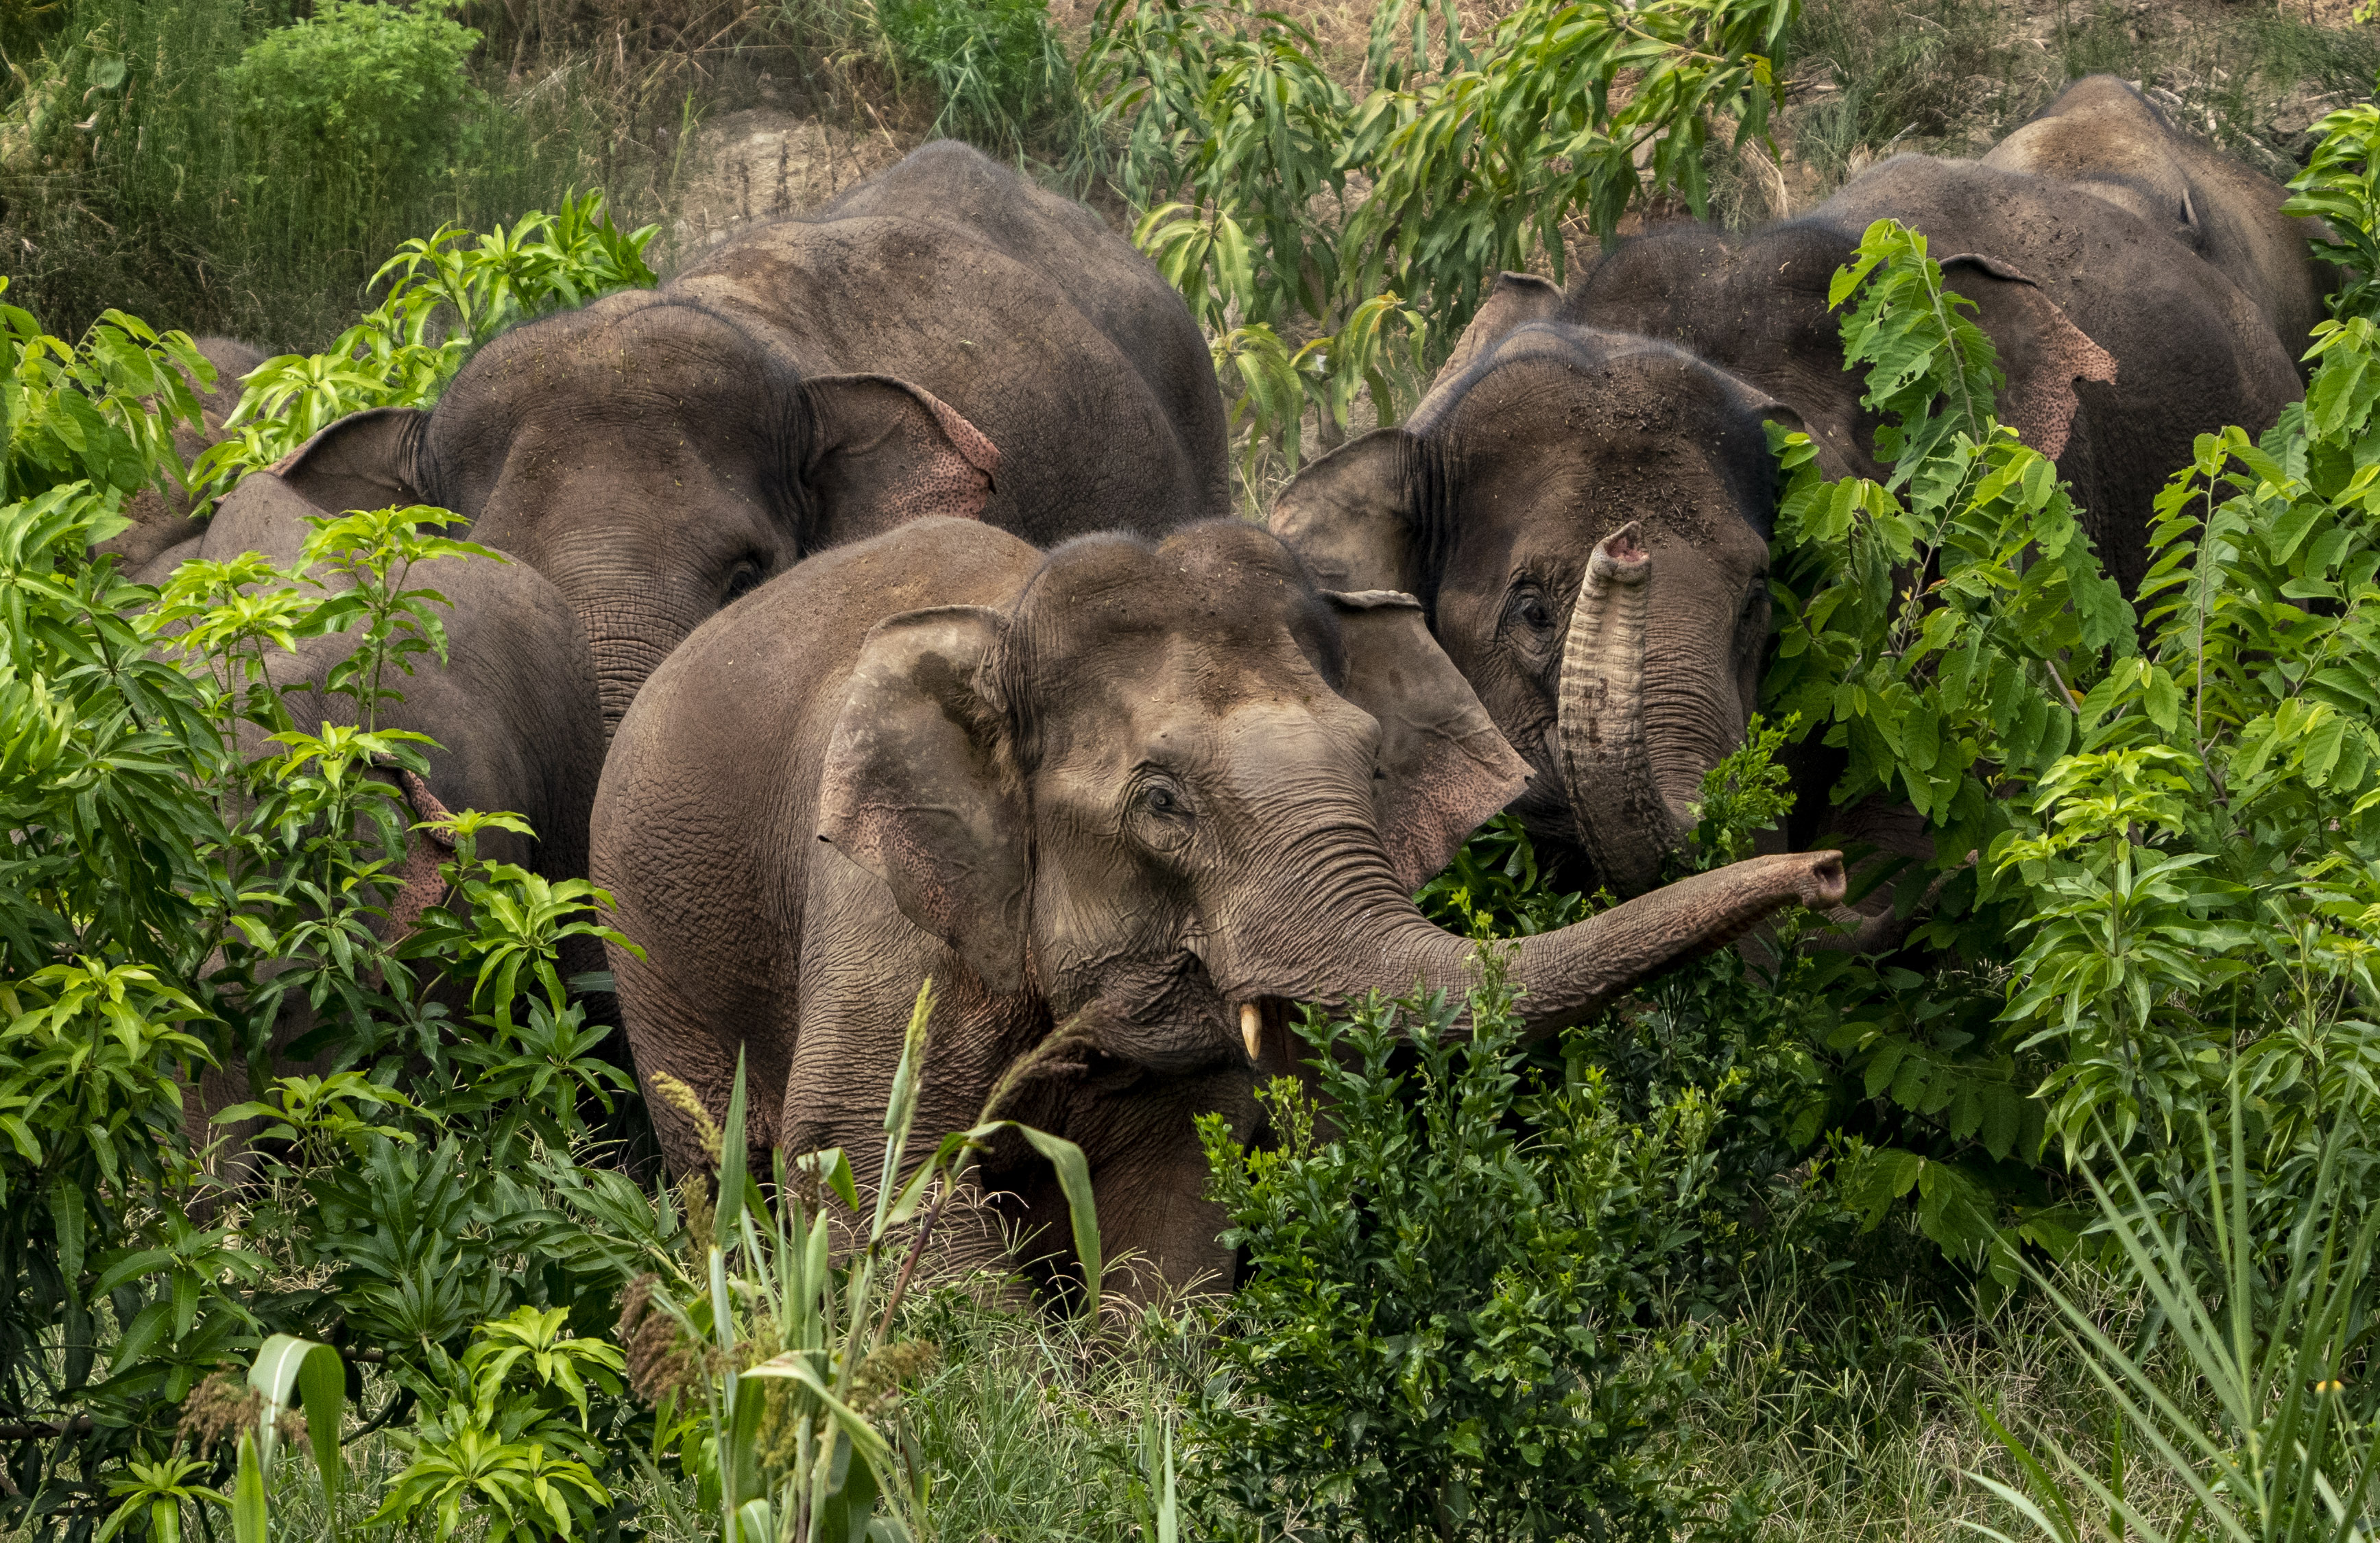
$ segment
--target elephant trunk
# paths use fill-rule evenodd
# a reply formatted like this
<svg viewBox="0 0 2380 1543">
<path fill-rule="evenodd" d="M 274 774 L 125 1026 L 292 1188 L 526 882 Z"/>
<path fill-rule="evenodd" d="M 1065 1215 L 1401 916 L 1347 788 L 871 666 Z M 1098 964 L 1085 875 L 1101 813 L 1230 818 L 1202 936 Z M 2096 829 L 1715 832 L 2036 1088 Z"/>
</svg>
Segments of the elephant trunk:
<svg viewBox="0 0 2380 1543">
<path fill-rule="evenodd" d="M 1579 839 L 1600 882 L 1621 896 L 1641 895 L 1656 885 L 1664 856 L 1682 844 L 1693 826 L 1690 810 L 1667 799 L 1657 783 L 1645 729 L 1645 659 L 1651 556 L 1638 544 L 1633 522 L 1597 543 L 1578 593 L 1564 646 L 1557 702 L 1558 758 Z"/>
<path fill-rule="evenodd" d="M 1656 974 L 1732 943 L 1788 904 L 1823 910 L 1840 903 L 1846 889 L 1841 854 L 1830 851 L 1759 857 L 1701 874 L 1649 892 L 1570 927 L 1519 939 L 1508 979 L 1525 992 L 1515 1008 L 1533 1035 L 1549 1033 L 1582 1019 Z M 1417 977 L 1431 990 L 1461 991 L 1470 977 L 1475 942 L 1424 923 L 1400 940 L 1390 979 L 1402 990 Z"/>
<path fill-rule="evenodd" d="M 1533 1034 L 1550 1033 L 1592 1013 L 1656 973 L 1733 942 L 1785 905 L 1823 909 L 1840 903 L 1846 884 L 1840 853 L 1823 851 L 1760 857 L 1704 873 L 1647 893 L 1564 929 L 1519 939 L 1508 980 L 1525 993 L 1515 1007 Z M 1243 1005 L 1237 1026 L 1245 1040 L 1257 1040 L 1262 1018 L 1245 1009 L 1254 995 L 1275 995 L 1291 1000 L 1342 1001 L 1369 990 L 1402 994 L 1415 988 L 1460 995 L 1473 980 L 1476 940 L 1435 927 L 1394 886 L 1382 864 L 1381 884 L 1366 886 L 1360 896 L 1341 891 L 1333 907 L 1339 920 L 1322 946 L 1306 949 L 1292 979 L 1223 981 L 1225 995 Z"/>
</svg>

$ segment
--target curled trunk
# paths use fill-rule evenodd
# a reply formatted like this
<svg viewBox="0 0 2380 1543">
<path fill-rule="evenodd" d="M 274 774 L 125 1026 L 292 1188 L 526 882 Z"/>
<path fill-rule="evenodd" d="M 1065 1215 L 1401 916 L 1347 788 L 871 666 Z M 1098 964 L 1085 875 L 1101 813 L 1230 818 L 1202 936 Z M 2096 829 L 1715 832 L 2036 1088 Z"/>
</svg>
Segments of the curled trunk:
<svg viewBox="0 0 2380 1543">
<path fill-rule="evenodd" d="M 1662 859 L 1684 841 L 1692 823 L 1687 810 L 1664 798 L 1655 777 L 1645 729 L 1645 653 L 1651 559 L 1637 542 L 1637 528 L 1633 523 L 1603 539 L 1592 553 L 1565 639 L 1557 703 L 1560 765 L 1581 845 L 1595 867 L 1597 879 L 1621 896 L 1642 895 L 1657 883 Z"/>
</svg>

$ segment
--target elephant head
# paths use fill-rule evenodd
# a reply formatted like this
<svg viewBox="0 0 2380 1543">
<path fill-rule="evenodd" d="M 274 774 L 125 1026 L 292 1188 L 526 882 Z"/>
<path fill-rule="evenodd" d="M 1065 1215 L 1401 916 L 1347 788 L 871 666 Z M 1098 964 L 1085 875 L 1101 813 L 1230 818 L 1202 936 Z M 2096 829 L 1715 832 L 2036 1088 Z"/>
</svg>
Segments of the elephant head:
<svg viewBox="0 0 2380 1543">
<path fill-rule="evenodd" d="M 920 513 L 974 515 L 990 494 L 999 454 L 987 439 L 933 394 L 903 380 L 877 375 L 805 376 L 795 361 L 706 305 L 649 292 L 627 292 L 504 334 L 472 357 L 432 411 L 383 407 L 336 421 L 275 469 L 305 498 L 328 510 L 426 502 L 469 519 L 471 538 L 525 560 L 561 589 L 577 616 L 595 657 L 608 733 L 653 667 L 701 621 L 809 552 L 875 533 Z"/>
<path fill-rule="evenodd" d="M 1670 344 L 1564 322 L 1560 293 L 1539 279 L 1505 274 L 1408 424 L 1353 441 L 1306 470 L 1281 497 L 1271 525 L 1330 584 L 1405 589 L 1422 597 L 1434 634 L 1530 769 L 1529 790 L 1514 808 L 1539 838 L 1585 854 L 1594 881 L 1627 897 L 1655 886 L 1663 856 L 1686 839 L 1702 776 L 1739 742 L 1755 706 L 1769 634 L 1768 543 L 1778 486 L 1763 420 L 1803 427 L 1798 415 L 1730 375 Z"/>
<path fill-rule="evenodd" d="M 1526 771 L 1424 624 L 1421 605 L 1402 593 L 1318 591 L 1278 538 L 1234 521 L 1189 526 L 1158 545 L 1121 535 L 1082 538 L 1048 555 L 1006 605 L 941 606 L 891 616 L 867 635 L 825 753 L 817 812 L 820 838 L 880 882 L 906 921 L 951 948 L 978 983 L 984 1022 L 1074 1024 L 1086 1043 L 1076 1081 L 1016 1112 L 1082 1141 L 1090 1156 L 1109 1248 L 1139 1247 L 1174 1281 L 1226 1265 L 1189 1115 L 1200 1109 L 1249 1112 L 1249 1060 L 1277 1074 L 1292 1067 L 1282 1013 L 1289 1004 L 1465 982 L 1475 944 L 1429 923 L 1409 897 L 1477 824 L 1521 790 Z M 1563 931 L 1521 940 L 1512 968 L 1525 1017 L 1540 1031 L 1575 1020 L 1653 971 L 1738 935 L 1784 903 L 1831 904 L 1842 894 L 1840 861 L 1827 853 L 1759 860 L 1696 877 Z M 845 1074 L 807 1094 L 797 1068 L 785 1127 L 794 1146 L 846 1139 L 834 1121 L 864 1104 Z M 977 1072 L 952 1107 L 987 1093 L 1011 1057 L 984 1055 L 990 1030 L 963 1035 Z M 914 571 L 879 545 L 872 559 L 889 571 Z M 888 947 L 872 930 L 866 956 L 880 969 Z"/>
</svg>

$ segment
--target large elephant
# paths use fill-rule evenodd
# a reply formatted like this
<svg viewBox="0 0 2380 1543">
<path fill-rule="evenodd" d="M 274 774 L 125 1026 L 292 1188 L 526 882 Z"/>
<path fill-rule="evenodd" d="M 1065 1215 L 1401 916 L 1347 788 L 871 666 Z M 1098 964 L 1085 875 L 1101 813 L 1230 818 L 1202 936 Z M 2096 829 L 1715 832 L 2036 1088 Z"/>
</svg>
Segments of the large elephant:
<svg viewBox="0 0 2380 1543">
<path fill-rule="evenodd" d="M 241 377 L 266 362 L 264 351 L 238 340 L 217 336 L 205 336 L 193 340 L 196 349 L 214 368 L 215 380 L 212 390 L 200 392 L 194 378 L 189 380 L 201 412 L 200 424 L 177 426 L 173 436 L 176 452 L 186 465 L 224 437 L 224 427 L 242 396 Z M 189 499 L 178 495 L 169 498 L 148 487 L 134 495 L 124 510 L 131 526 L 92 548 L 96 553 L 115 555 L 124 573 L 134 573 L 166 549 L 192 540 L 201 528 L 188 523 Z"/>
<path fill-rule="evenodd" d="M 2192 454 L 2194 437 L 2234 423 L 2260 434 L 2301 391 L 2294 363 L 2252 300 L 2212 265 L 2123 209 L 2063 183 L 1967 162 L 1904 154 L 1873 167 L 1805 216 L 1738 237 L 1692 224 L 1665 229 L 1615 249 L 1575 283 L 1562 309 L 1566 319 L 1675 342 L 1795 409 L 1819 443 L 1843 464 L 1875 476 L 1874 414 L 1862 406 L 1863 379 L 1842 368 L 1839 314 L 1828 307 L 1828 283 L 1873 221 L 1889 216 L 1924 233 L 1950 288 L 1974 302 L 2008 380 L 1998 416 L 2059 466 L 2109 572 L 2131 593 L 2145 572 L 2145 532 L 2155 495 Z"/>
<path fill-rule="evenodd" d="M 1577 881 L 1631 897 L 1655 886 L 1663 856 L 1683 839 L 1703 774 L 1740 741 L 1755 705 L 1769 636 L 1768 554 L 1778 481 L 1763 420 L 1799 421 L 1780 403 L 1673 344 L 1564 321 L 1562 294 L 1541 279 L 1504 274 L 1407 424 L 1356 439 L 1305 469 L 1278 500 L 1270 525 L 1331 588 L 1403 590 L 1420 597 L 1431 632 L 1531 770 L 1528 789 L 1512 806 L 1543 849 L 1582 852 L 1588 863 Z M 1626 571 L 1591 559 L 1600 543 L 1625 528 L 1650 558 Z M 1614 587 L 1624 576 L 1645 589 L 1642 630 L 1613 627 Z M 1608 682 L 1642 679 L 1639 691 L 1615 695 Z"/>
<path fill-rule="evenodd" d="M 592 660 L 572 609 L 555 587 L 525 563 L 453 558 L 414 564 L 406 586 L 436 590 L 452 604 L 443 613 L 448 661 L 417 657 L 413 675 L 391 679 L 403 698 L 381 705 L 376 726 L 430 735 L 427 777 L 395 777 L 415 820 L 466 808 L 518 813 L 535 831 L 533 839 L 491 828 L 478 838 L 480 856 L 518 865 L 552 881 L 587 876 L 589 819 L 605 748 Z M 320 512 L 267 471 L 245 477 L 220 506 L 195 555 L 223 561 L 250 549 L 293 562 L 308 531 L 303 519 Z M 353 654 L 354 637 L 332 633 L 267 655 L 267 670 L 300 726 L 356 724 L 351 699 L 316 694 L 334 666 Z M 407 932 L 443 890 L 436 867 L 447 856 L 433 838 L 418 832 L 410 840 L 398 891 L 375 929 L 391 941 Z M 213 1112 L 250 1097 L 248 1067 L 235 1065 L 204 1072 L 185 1115 L 194 1139 L 204 1139 Z M 307 1031 L 314 1021 L 301 1002 L 286 1002 L 273 1035 L 275 1052 Z M 563 964 L 570 973 L 601 968 L 601 954 L 582 940 L 571 940 Z M 250 757 L 270 752 L 261 729 L 243 725 L 240 750 Z M 251 1132 L 230 1132 L 235 1151 Z"/>
<path fill-rule="evenodd" d="M 2177 127 L 2166 113 L 2116 76 L 2099 75 L 2074 81 L 2046 109 L 1983 157 L 1985 166 L 2058 180 L 2104 199 L 2179 241 L 2228 277 L 2264 313 L 2287 352 L 2301 361 L 2338 270 L 2313 259 L 2310 241 L 2322 234 L 2318 223 L 2282 214 L 2287 189 Z"/>
<path fill-rule="evenodd" d="M 730 240 L 657 290 L 623 293 L 498 337 L 465 366 L 434 410 L 377 409 L 334 423 L 282 468 L 292 486 L 326 509 L 436 503 L 472 520 L 472 539 L 522 557 L 568 597 L 594 650 L 607 725 L 614 725 L 650 670 L 702 620 L 805 555 L 920 515 L 977 513 L 1040 545 L 1117 524 L 1153 534 L 1227 509 L 1224 414 L 1207 347 L 1182 302 L 1153 268 L 1087 209 L 1045 192 L 964 145 L 929 144 L 811 216 L 772 222 Z"/>
<path fill-rule="evenodd" d="M 1004 1072 L 1070 1020 L 1087 1039 L 1064 1075 L 1029 1082 L 1002 1112 L 1071 1138 L 1087 1151 L 1107 1252 L 1136 1251 L 1173 1284 L 1229 1270 L 1191 1116 L 1219 1111 L 1246 1131 L 1253 1118 L 1251 1060 L 1287 1072 L 1286 1004 L 1465 981 L 1474 944 L 1429 925 L 1408 897 L 1476 824 L 1518 791 L 1524 770 L 1402 594 L 1318 592 L 1276 537 L 1239 522 L 1201 523 L 1159 542 L 1113 533 L 1043 551 L 981 524 L 931 520 L 810 561 L 697 632 L 654 675 L 614 737 L 593 816 L 593 875 L 619 897 L 618 923 L 648 957 L 612 956 L 639 1074 L 672 1073 L 721 1111 L 740 1053 L 747 1058 L 757 1139 L 796 1150 L 840 1145 L 857 1159 L 878 1137 L 911 998 L 926 976 L 941 987 L 917 1118 L 932 1133 L 970 1126 Z M 1782 905 L 1840 899 L 1840 862 L 1824 853 L 1758 860 L 1693 879 L 1517 947 L 1521 1008 L 1541 1029 L 1571 1021 L 1663 966 L 1737 935 Z M 987 1160 L 986 1187 L 1017 1195 L 1028 1227 L 1054 1220 L 1055 1188 L 1021 1147 Z M 688 1116 L 651 1099 L 663 1151 L 679 1167 L 700 1161 Z"/>
</svg>

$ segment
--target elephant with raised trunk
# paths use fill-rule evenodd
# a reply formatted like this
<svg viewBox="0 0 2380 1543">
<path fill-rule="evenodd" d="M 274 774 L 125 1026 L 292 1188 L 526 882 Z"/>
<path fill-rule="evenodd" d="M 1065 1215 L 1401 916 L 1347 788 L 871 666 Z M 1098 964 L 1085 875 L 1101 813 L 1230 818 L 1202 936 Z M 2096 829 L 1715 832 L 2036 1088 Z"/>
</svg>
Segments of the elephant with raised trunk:
<svg viewBox="0 0 2380 1543">
<path fill-rule="evenodd" d="M 1000 1112 L 1074 1139 L 1088 1157 L 1106 1251 L 1135 1250 L 1172 1284 L 1229 1272 L 1192 1116 L 1212 1111 L 1250 1130 L 1255 1077 L 1292 1069 L 1287 1004 L 1464 982 L 1475 944 L 1430 925 L 1409 898 L 1471 829 L 1520 790 L 1525 771 L 1402 594 L 1320 591 L 1275 536 L 1236 522 L 1201 523 L 1158 542 L 1120 533 L 1083 538 L 1048 553 L 978 523 L 929 521 L 814 559 L 700 629 L 660 669 L 619 728 L 597 797 L 593 876 L 619 898 L 618 926 L 648 953 L 612 957 L 640 1074 L 672 1073 L 722 1110 L 741 1053 L 755 1089 L 754 1129 L 780 1148 L 867 1150 L 879 1133 L 911 999 L 926 976 L 941 984 L 917 1120 L 928 1132 L 968 1127 L 1005 1073 L 1067 1023 L 1075 1052 L 1052 1076 L 1026 1080 Z M 1838 857 L 1767 858 L 1698 876 L 1560 932 L 1521 940 L 1512 969 L 1527 1019 L 1543 1031 L 1574 1020 L 1670 963 L 1727 942 L 1786 904 L 1833 904 L 1842 894 Z M 1035 1232 L 1061 1216 L 1055 1184 L 1021 1146 L 988 1157 L 982 1178 Z M 654 1101 L 663 1151 L 678 1167 L 701 1161 L 688 1117 Z"/>
<path fill-rule="evenodd" d="M 2052 103 L 1982 157 L 1984 166 L 2054 179 L 2100 199 L 2169 235 L 2223 273 L 2257 306 L 2291 357 L 2301 359 L 2338 271 L 2313 259 L 2310 242 L 2323 235 L 2320 223 L 2281 213 L 2289 190 L 2179 128 L 2164 111 L 2116 76 L 2097 75 L 2072 82 Z"/>
<path fill-rule="evenodd" d="M 1307 468 L 1279 500 L 1270 525 L 1329 586 L 1406 590 L 1420 597 L 1432 633 L 1529 767 L 1529 786 L 1512 806 L 1541 847 L 1584 854 L 1583 883 L 1631 897 L 1655 886 L 1664 856 L 1684 839 L 1703 774 L 1740 741 L 1756 701 L 1769 636 L 1768 550 L 1778 485 L 1763 420 L 1799 421 L 1783 404 L 1675 345 L 1564 321 L 1560 292 L 1542 280 L 1508 272 L 1500 281 L 1408 423 L 1354 440 Z"/>
<path fill-rule="evenodd" d="M 381 408 L 334 423 L 281 468 L 292 485 L 327 510 L 419 502 L 443 505 L 472 521 L 470 538 L 527 560 L 568 597 L 595 652 L 607 725 L 615 724 L 647 674 L 701 621 L 804 556 L 921 515 L 975 513 L 1041 545 L 1117 524 L 1152 533 L 1227 510 L 1224 414 L 1206 344 L 1178 296 L 1147 260 L 1087 209 L 1047 193 L 964 145 L 927 146 L 812 215 L 770 223 L 733 238 L 656 290 L 618 294 L 497 337 L 466 365 L 433 411 Z"/>
</svg>

